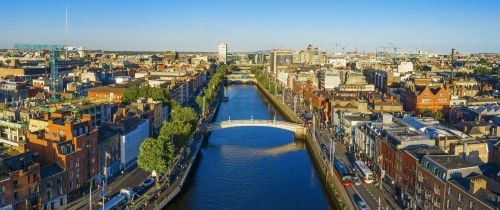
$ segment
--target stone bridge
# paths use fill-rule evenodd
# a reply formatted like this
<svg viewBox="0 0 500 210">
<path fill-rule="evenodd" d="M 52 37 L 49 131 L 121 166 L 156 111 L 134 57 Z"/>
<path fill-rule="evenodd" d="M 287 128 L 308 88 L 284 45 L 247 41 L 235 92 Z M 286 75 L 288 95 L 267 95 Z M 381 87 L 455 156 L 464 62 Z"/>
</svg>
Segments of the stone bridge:
<svg viewBox="0 0 500 210">
<path fill-rule="evenodd" d="M 215 122 L 204 125 L 201 130 L 205 133 L 208 133 L 215 130 L 227 128 L 240 127 L 268 127 L 282 129 L 290 131 L 294 133 L 294 137 L 298 139 L 303 139 L 307 133 L 306 128 L 302 125 L 294 123 L 284 121 L 268 120 L 226 120 L 228 121 Z"/>
</svg>

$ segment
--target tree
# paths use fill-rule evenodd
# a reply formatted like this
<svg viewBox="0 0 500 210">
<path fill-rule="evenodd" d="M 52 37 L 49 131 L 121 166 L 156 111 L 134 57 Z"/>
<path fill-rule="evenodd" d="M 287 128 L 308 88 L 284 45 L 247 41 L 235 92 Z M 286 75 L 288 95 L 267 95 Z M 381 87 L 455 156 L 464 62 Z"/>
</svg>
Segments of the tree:
<svg viewBox="0 0 500 210">
<path fill-rule="evenodd" d="M 429 117 L 434 118 L 434 119 L 439 121 L 442 122 L 444 121 L 444 117 L 442 112 L 440 111 L 433 111 L 429 109 L 426 109 L 422 111 L 421 114 L 424 117 Z"/>
<path fill-rule="evenodd" d="M 480 67 L 479 67 L 474 70 L 474 74 L 478 74 L 485 75 L 490 74 L 492 73 L 492 69 L 484 66 Z"/>
<path fill-rule="evenodd" d="M 175 121 L 188 123 L 192 125 L 193 127 L 196 126 L 197 120 L 198 120 L 196 112 L 192 108 L 188 107 L 182 107 L 178 108 L 172 108 L 172 114 L 171 112 L 172 120 L 173 121 Z"/>
<path fill-rule="evenodd" d="M 170 93 L 168 90 L 160 88 L 147 86 L 141 87 L 133 86 L 126 89 L 125 88 L 124 94 L 122 98 L 122 102 L 126 104 L 133 102 L 140 98 L 151 98 L 156 101 L 167 102 L 170 100 Z"/>
<path fill-rule="evenodd" d="M 484 65 L 488 63 L 488 61 L 484 58 L 480 58 L 479 61 L 479 63 Z"/>
<path fill-rule="evenodd" d="M 158 139 L 166 140 L 171 139 L 171 142 L 172 140 L 175 147 L 176 148 L 180 148 L 186 145 L 187 143 L 191 138 L 193 128 L 191 124 L 184 122 L 176 121 L 173 121 L 169 122 L 165 122 L 160 130 L 160 133 Z"/>
<path fill-rule="evenodd" d="M 139 88 L 137 86 L 133 86 L 126 89 L 125 90 L 122 97 L 122 102 L 127 104 L 137 100 L 137 99 L 139 96 Z"/>
<path fill-rule="evenodd" d="M 173 152 L 169 153 L 165 151 L 164 142 L 153 138 L 149 138 L 141 143 L 138 157 L 137 162 L 138 166 L 147 172 L 151 172 L 155 171 L 158 173 L 163 173 L 167 171 L 171 166 L 172 162 Z"/>
</svg>

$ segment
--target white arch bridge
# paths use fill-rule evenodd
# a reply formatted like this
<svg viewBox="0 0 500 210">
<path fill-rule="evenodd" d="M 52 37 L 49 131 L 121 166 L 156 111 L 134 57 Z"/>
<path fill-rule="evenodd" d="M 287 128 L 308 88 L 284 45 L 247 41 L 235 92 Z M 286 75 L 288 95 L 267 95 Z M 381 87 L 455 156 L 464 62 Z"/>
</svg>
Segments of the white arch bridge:
<svg viewBox="0 0 500 210">
<path fill-rule="evenodd" d="M 202 126 L 202 130 L 204 133 L 208 133 L 214 130 L 237 127 L 268 127 L 282 129 L 294 132 L 294 138 L 304 138 L 306 133 L 306 128 L 302 125 L 295 123 L 288 122 L 284 121 L 268 120 L 226 120 L 228 121 L 215 122 L 206 124 Z"/>
</svg>

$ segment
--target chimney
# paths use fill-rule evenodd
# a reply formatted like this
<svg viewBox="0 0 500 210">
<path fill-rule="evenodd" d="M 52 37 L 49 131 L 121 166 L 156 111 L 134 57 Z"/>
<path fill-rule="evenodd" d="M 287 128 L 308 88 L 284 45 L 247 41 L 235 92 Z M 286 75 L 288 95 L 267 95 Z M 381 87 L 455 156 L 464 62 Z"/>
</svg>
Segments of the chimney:
<svg viewBox="0 0 500 210">
<path fill-rule="evenodd" d="M 469 192 L 471 194 L 473 194 L 477 192 L 480 188 L 486 189 L 486 180 L 484 178 L 480 177 L 475 177 L 470 179 Z"/>
</svg>

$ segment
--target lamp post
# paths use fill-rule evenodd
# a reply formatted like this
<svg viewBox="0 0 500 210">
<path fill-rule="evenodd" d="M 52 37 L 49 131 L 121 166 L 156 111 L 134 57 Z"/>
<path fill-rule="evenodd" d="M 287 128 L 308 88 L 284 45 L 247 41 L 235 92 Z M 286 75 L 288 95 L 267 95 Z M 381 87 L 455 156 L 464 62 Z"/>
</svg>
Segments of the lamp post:
<svg viewBox="0 0 500 210">
<path fill-rule="evenodd" d="M 297 97 L 295 94 L 294 99 L 294 114 L 297 114 L 296 106 L 297 104 Z"/>
<path fill-rule="evenodd" d="M 105 199 L 105 189 L 107 174 L 107 158 L 109 158 L 109 153 L 105 152 L 104 168 L 103 172 L 104 171 L 103 185 L 102 194 L 102 201 L 103 199 L 102 205 L 104 209 Z"/>
</svg>

